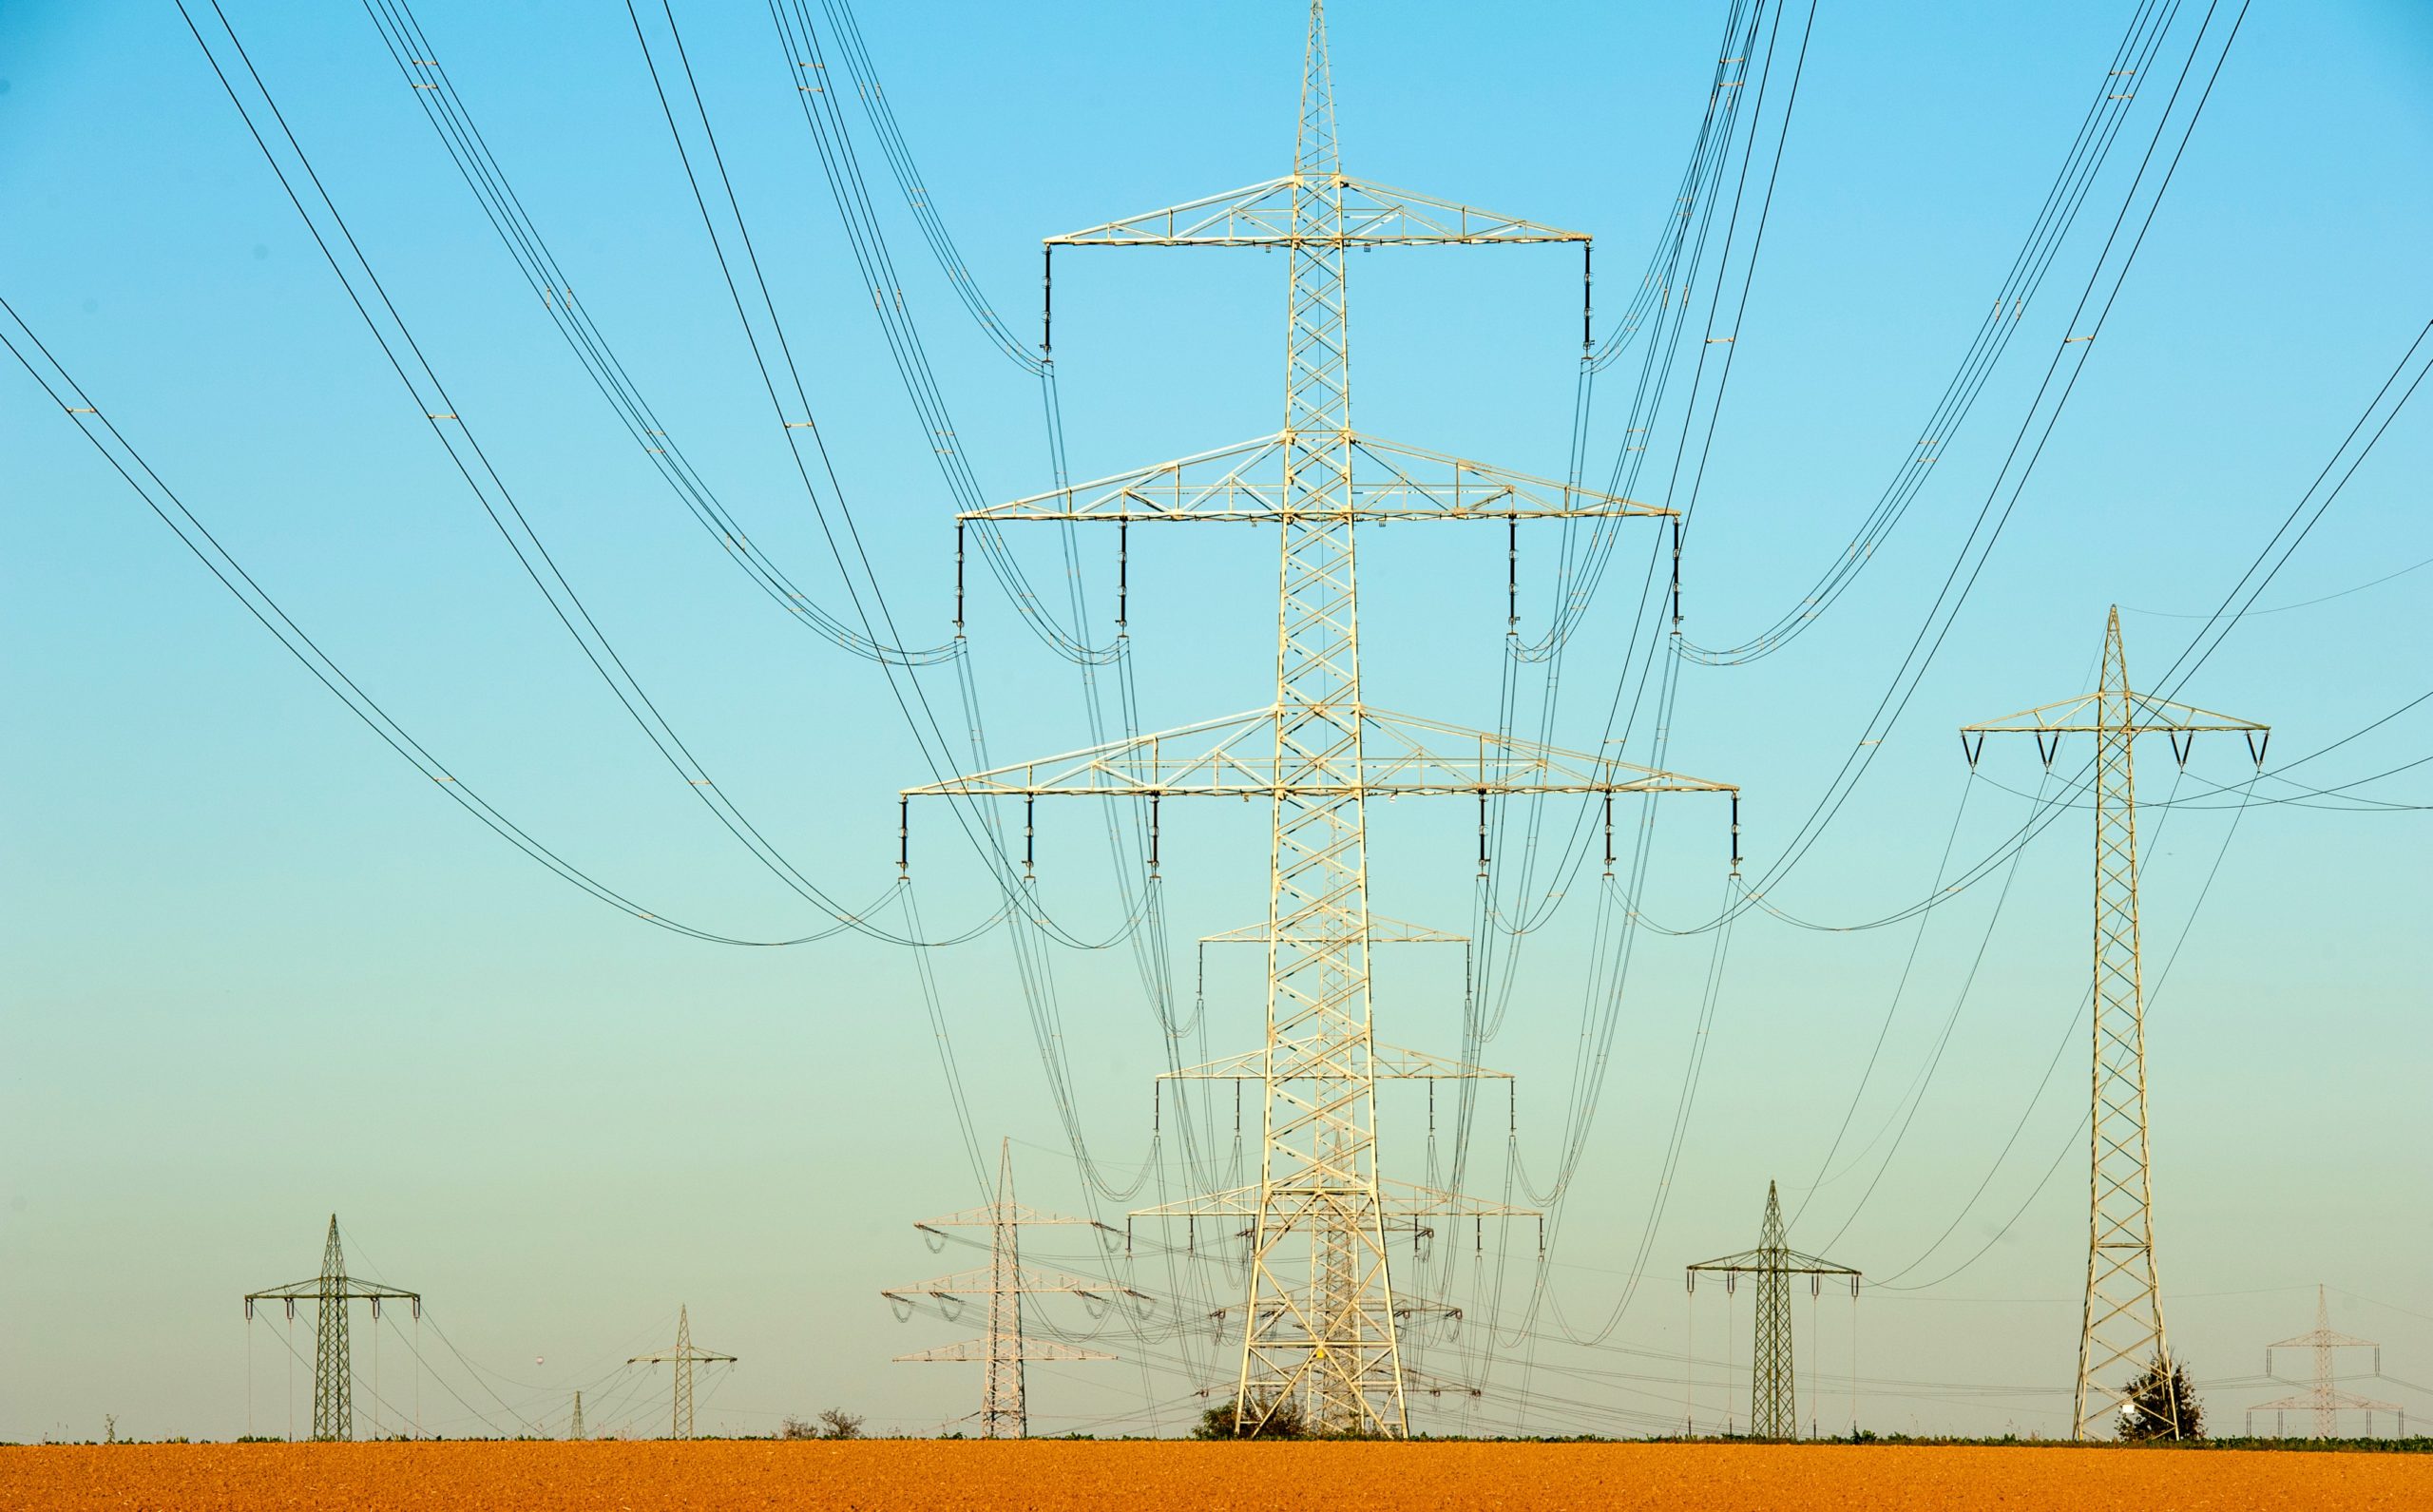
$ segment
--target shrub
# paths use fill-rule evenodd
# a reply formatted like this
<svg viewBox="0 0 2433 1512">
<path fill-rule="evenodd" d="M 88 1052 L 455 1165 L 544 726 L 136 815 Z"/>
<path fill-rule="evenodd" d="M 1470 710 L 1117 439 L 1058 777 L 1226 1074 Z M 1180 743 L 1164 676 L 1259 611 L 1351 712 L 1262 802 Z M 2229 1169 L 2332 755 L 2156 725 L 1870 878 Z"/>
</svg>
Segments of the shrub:
<svg viewBox="0 0 2433 1512">
<path fill-rule="evenodd" d="M 1227 1440 L 1240 1438 L 1297 1440 L 1312 1436 L 1296 1397 L 1269 1395 L 1254 1397 L 1237 1416 L 1237 1404 L 1230 1398 L 1203 1412 L 1192 1437 L 1202 1440 Z"/>
<path fill-rule="evenodd" d="M 825 1439 L 843 1440 L 858 1439 L 862 1437 L 863 1416 L 849 1413 L 837 1408 L 830 1408 L 819 1412 L 818 1419 L 820 1426 L 817 1436 Z"/>
<path fill-rule="evenodd" d="M 2184 1364 L 2166 1355 L 2158 1355 L 2129 1386 L 2130 1394 L 2122 1407 L 2117 1426 L 2118 1437 L 2128 1442 L 2191 1441 L 2203 1439 L 2203 1413 Z"/>
</svg>

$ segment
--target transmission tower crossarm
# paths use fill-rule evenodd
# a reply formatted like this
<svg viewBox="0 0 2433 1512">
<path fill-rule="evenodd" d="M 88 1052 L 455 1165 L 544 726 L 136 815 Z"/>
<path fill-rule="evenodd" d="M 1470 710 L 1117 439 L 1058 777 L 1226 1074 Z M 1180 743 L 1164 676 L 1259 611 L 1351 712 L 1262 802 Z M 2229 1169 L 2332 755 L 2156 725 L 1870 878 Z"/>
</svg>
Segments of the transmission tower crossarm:
<svg viewBox="0 0 2433 1512">
<path fill-rule="evenodd" d="M 1146 1301 L 1145 1294 L 1121 1284 L 1016 1266 L 1007 1276 L 994 1268 L 974 1269 L 902 1287 L 883 1289 L 879 1294 L 893 1301 L 909 1301 L 915 1296 L 982 1295 L 996 1292 L 1018 1292 L 1025 1294 L 1075 1294 L 1093 1297 L 1115 1293 Z"/>
<path fill-rule="evenodd" d="M 992 1227 L 1005 1222 L 1026 1226 L 1082 1226 L 1104 1229 L 1109 1226 L 1093 1219 L 1050 1213 L 1017 1202 L 987 1205 L 917 1221 L 912 1225 L 916 1230 L 933 1231 L 948 1227 Z"/>
<path fill-rule="evenodd" d="M 1962 727 L 1964 734 L 2012 733 L 2096 733 L 2128 727 L 2138 733 L 2154 731 L 2209 732 L 2267 732 L 2270 726 L 2141 693 L 2127 694 L 2128 713 L 2126 719 L 2102 716 L 2098 711 L 2101 701 L 2121 696 L 2097 693 L 2079 696 L 1994 719 Z"/>
<path fill-rule="evenodd" d="M 1772 1273 L 1859 1277 L 1863 1272 L 1823 1258 L 1786 1249 L 1778 1252 L 1754 1249 L 1685 1266 L 1685 1271 L 1695 1273 Z"/>
<path fill-rule="evenodd" d="M 1512 1073 L 1491 1070 L 1434 1054 L 1376 1043 L 1372 1049 L 1373 1077 L 1382 1080 L 1512 1080 Z M 1260 1050 L 1244 1052 L 1214 1062 L 1159 1074 L 1159 1080 L 1260 1080 L 1271 1074 L 1268 1052 Z M 1290 1067 L 1278 1067 L 1273 1072 L 1280 1081 L 1292 1078 Z"/>
<path fill-rule="evenodd" d="M 1002 1347 L 992 1353 L 990 1340 L 977 1338 L 892 1357 L 895 1363 L 988 1363 L 1009 1357 Z M 1106 1362 L 1120 1358 L 1113 1354 L 1050 1340 L 1025 1339 L 1021 1343 L 1019 1354 L 1011 1357 L 1031 1363 L 1082 1362 Z"/>
<path fill-rule="evenodd" d="M 1314 244 L 1334 248 L 1424 245 L 1590 243 L 1593 236 L 1334 172 L 1300 172 L 1161 207 L 1044 239 L 1047 247 L 1300 247 Z M 1330 191 L 1340 206 L 1340 223 L 1313 229 L 1296 207 L 1296 199 L 1314 189 Z"/>
<path fill-rule="evenodd" d="M 1387 1228 L 1408 1229 L 1423 1218 L 1541 1217 L 1540 1210 L 1493 1202 L 1463 1194 L 1393 1179 L 1378 1180 L 1379 1218 Z M 1248 1185 L 1132 1211 L 1131 1218 L 1206 1217 L 1256 1217 L 1260 1211 L 1261 1186 Z M 1328 1190 L 1321 1184 L 1299 1185 L 1276 1182 L 1273 1190 L 1299 1201 Z"/>
<path fill-rule="evenodd" d="M 1358 468 L 1327 499 L 1312 501 L 1293 488 L 1295 433 L 1277 432 L 958 514 L 962 522 L 1127 522 L 1273 523 L 1291 517 L 1361 522 L 1640 518 L 1674 518 L 1678 510 L 1346 429 L 1329 439 L 1371 467 Z"/>
<path fill-rule="evenodd" d="M 1370 944 L 1471 944 L 1470 936 L 1409 923 L 1371 911 L 1366 940 Z M 1231 944 L 1264 944 L 1273 941 L 1273 926 L 1267 921 L 1261 920 L 1215 934 L 1201 936 L 1198 943 L 1202 946 Z"/>
<path fill-rule="evenodd" d="M 1583 794 L 1693 792 L 1737 794 L 1737 785 L 1623 762 L 1613 758 L 1364 706 L 1354 707 L 1362 739 L 1359 767 L 1350 774 L 1308 760 L 1277 738 L 1279 722 L 1289 728 L 1299 713 L 1270 707 L 903 789 L 905 798 L 946 795 L 1295 798 L 1344 793 L 1347 775 L 1363 794 L 1388 796 L 1534 793 Z"/>
<path fill-rule="evenodd" d="M 413 1292 L 361 1282 L 352 1277 L 345 1277 L 336 1289 L 324 1288 L 319 1281 L 305 1281 L 246 1293 L 243 1300 L 248 1304 L 267 1300 L 316 1300 L 326 1297 L 352 1300 L 407 1300 L 414 1304 L 418 1316 L 420 1294 Z"/>
</svg>

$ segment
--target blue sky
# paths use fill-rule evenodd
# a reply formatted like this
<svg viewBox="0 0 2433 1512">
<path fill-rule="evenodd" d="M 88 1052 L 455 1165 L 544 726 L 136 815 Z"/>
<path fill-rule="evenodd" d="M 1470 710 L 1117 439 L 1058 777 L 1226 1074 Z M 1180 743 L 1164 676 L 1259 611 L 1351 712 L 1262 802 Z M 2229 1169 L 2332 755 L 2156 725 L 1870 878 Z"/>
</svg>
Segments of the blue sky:
<svg viewBox="0 0 2433 1512">
<path fill-rule="evenodd" d="M 8 745 L 0 1437 L 243 1432 L 247 1290 L 306 1274 L 338 1212 L 365 1264 L 431 1298 L 423 1407 L 451 1432 L 563 1414 L 565 1394 L 673 1325 L 743 1357 L 703 1424 L 763 1430 L 835 1403 L 927 1431 L 970 1409 L 976 1372 L 887 1358 L 964 1336 L 921 1317 L 899 1328 L 880 1288 L 972 1262 L 927 1253 L 908 1225 L 976 1200 L 937 1041 L 907 952 L 845 936 L 782 951 L 709 947 L 655 930 L 552 879 L 380 747 L 204 575 L 21 370 L 1 371 Z M 23 5 L 0 12 L 0 293 L 187 504 L 349 673 L 515 821 L 645 904 L 736 934 L 790 935 L 821 922 L 703 813 L 571 644 L 458 479 L 172 9 Z M 1690 1343 L 1677 1267 L 1751 1242 L 1769 1178 L 1806 1210 L 1792 1240 L 1880 1275 L 1949 1282 L 1861 1302 L 1862 1414 L 1872 1426 L 2063 1431 L 2083 1261 L 2082 1050 L 2068 1018 L 2085 990 L 2088 835 L 2065 813 L 2024 853 L 1916 925 L 1840 933 L 1750 915 L 1734 929 L 1661 1224 L 1647 1235 L 1714 937 L 1645 933 L 1636 947 L 1579 1174 L 1544 1276 L 1583 1330 L 1612 1308 L 1644 1242 L 1650 1281 L 1608 1342 L 1424 1345 L 1423 1368 L 1487 1391 L 1479 1421 L 1632 1429 L 1565 1403 L 1661 1415 Z M 1826 834 L 1768 899 L 1816 923 L 1879 918 L 1932 891 L 1946 842 L 1972 861 L 2030 813 L 2033 753 L 1992 749 L 1972 786 L 1952 728 L 2090 687 L 2106 607 L 2122 605 L 2132 670 L 2169 665 L 2306 489 L 2429 315 L 2432 26 L 2415 8 L 2254 5 L 2095 351 L 1963 613 Z M 2335 1323 L 2433 1380 L 2433 1277 L 2419 1172 L 2427 1047 L 2421 813 L 2212 807 L 2148 812 L 2144 835 L 2159 1245 L 2171 1324 L 2202 1376 L 2244 1377 L 2265 1343 L 2307 1327 L 2309 1287 L 2334 1292 Z M 2133 8 L 1819 7 L 1686 562 L 1687 633 L 1708 644 L 1750 634 L 1796 601 L 1865 514 L 1930 410 L 1999 284 Z M 891 894 L 898 788 L 929 775 L 885 681 L 773 609 L 683 515 L 551 331 L 360 10 L 227 4 L 227 14 L 393 299 L 550 552 L 672 725 L 788 856 L 837 896 Z M 864 8 L 863 27 L 929 192 L 981 284 L 1016 332 L 1031 334 L 1039 237 L 1285 171 L 1302 20 L 1294 6 Z M 593 316 L 688 452 L 773 558 L 837 595 L 623 11 L 426 4 L 417 12 L 452 80 Z M 1716 7 L 1342 6 L 1331 14 L 1349 171 L 1596 233 L 1600 324 L 1616 316 L 1676 193 L 1724 13 Z M 2127 145 L 1920 502 L 1849 593 L 1780 655 L 1684 671 L 1668 764 L 1742 784 L 1753 873 L 1828 791 L 1992 486 L 2136 164 Z M 897 623 L 943 639 L 951 609 L 951 507 L 852 267 L 835 209 L 757 12 L 679 6 L 687 47 L 850 503 Z M 1559 474 L 1572 435 L 1579 271 L 1568 252 L 1518 249 L 1390 254 L 1357 260 L 1354 410 L 1364 430 L 1533 472 Z M 1093 476 L 1273 431 L 1282 260 L 1252 254 L 1074 254 L 1059 263 L 1056 349 L 1072 470 Z M 2261 600 L 2181 693 L 2270 723 L 2294 757 L 2424 692 L 2421 409 L 2401 415 Z M 1126 1202 L 1085 1184 L 1042 1068 L 1041 1038 L 1071 1063 L 1076 1119 L 1106 1176 L 1151 1157 L 1149 1078 L 1170 1062 L 1129 949 L 1057 953 L 1053 1024 L 1027 1011 L 1001 933 L 930 954 L 973 1128 L 1016 1139 L 1025 1196 L 1118 1221 Z M 1273 673 L 1271 539 L 1133 531 L 1129 627 L 1146 728 L 1257 704 Z M 1368 696 L 1469 724 L 1495 718 L 1503 669 L 1501 540 L 1441 529 L 1363 544 Z M 864 135 L 857 144 L 961 445 L 989 498 L 1050 483 L 1035 385 L 987 346 L 951 297 Z M 1560 1159 L 1589 987 L 1594 871 L 1520 954 L 1504 1023 L 1484 1053 L 1520 1077 L 1517 1150 L 1532 1180 Z M 975 568 L 969 631 L 989 749 L 1000 760 L 1086 743 L 1070 667 Z M 1245 813 L 1165 812 L 1167 947 L 1187 1012 L 1194 938 L 1263 909 L 1264 822 Z M 1474 813 L 1411 802 L 1380 812 L 1372 867 L 1380 911 L 1458 928 L 1471 908 Z M 1131 1363 L 1034 1371 L 1041 1425 L 1173 1430 L 1206 1342 L 1135 1345 Z M 1636 538 L 1564 660 L 1561 742 L 1594 744 L 1631 641 Z M 1104 936 L 1121 917 L 1098 813 L 1044 813 L 1041 897 L 1079 936 Z M 1647 915 L 1666 927 L 1707 919 L 1723 894 L 1721 814 L 1682 799 L 1658 824 Z M 1377 967 L 1382 1037 L 1449 1051 L 1462 988 L 1447 960 L 1390 955 Z M 995 906 L 944 814 L 915 817 L 920 908 L 932 935 L 961 932 Z M 1204 1018 L 1181 1054 L 1256 1043 L 1255 964 L 1212 953 Z M 2423 706 L 2309 765 L 2330 788 L 2423 754 Z M 1474 1314 L 1525 1306 L 1538 1272 L 1517 1229 L 1501 1296 L 1456 1277 Z M 252 1422 L 278 1431 L 286 1355 L 258 1326 Z M 1389 1172 L 1424 1174 L 1424 1114 L 1389 1095 Z M 1621 369 L 1599 388 L 1589 471 L 1623 446 Z M 1523 625 L 1543 626 L 1554 541 L 1524 538 Z M 2226 744 L 2200 751 L 2179 794 L 2232 783 L 2248 763 Z M 1111 619 L 1112 542 L 1083 542 L 1093 615 Z M 2356 791 L 2394 803 L 2433 802 L 2421 769 Z M 1029 573 L 1052 585 L 1053 538 L 1018 542 Z M 1702 1293 L 1697 1353 L 1716 1353 L 1721 1303 Z M 2173 791 L 2162 749 L 2142 752 L 2150 799 Z M 2185 52 L 2200 11 L 2179 17 L 2164 61 Z"/>
</svg>

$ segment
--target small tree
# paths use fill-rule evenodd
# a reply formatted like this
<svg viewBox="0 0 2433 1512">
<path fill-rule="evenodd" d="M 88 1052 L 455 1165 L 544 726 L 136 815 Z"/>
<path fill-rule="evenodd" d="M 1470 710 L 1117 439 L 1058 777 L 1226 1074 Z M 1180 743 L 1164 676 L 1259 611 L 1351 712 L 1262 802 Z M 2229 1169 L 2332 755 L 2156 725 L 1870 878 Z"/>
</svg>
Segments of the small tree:
<svg viewBox="0 0 2433 1512">
<path fill-rule="evenodd" d="M 1192 1436 L 1201 1440 L 1227 1440 L 1240 1438 L 1296 1440 L 1312 1436 L 1296 1397 L 1269 1395 L 1251 1399 L 1245 1411 L 1237 1413 L 1237 1403 L 1230 1398 L 1204 1412 Z"/>
<path fill-rule="evenodd" d="M 2129 1386 L 2129 1396 L 2122 1407 L 2117 1426 L 2118 1437 L 2129 1442 L 2189 1441 L 2203 1439 L 2203 1411 L 2184 1364 L 2160 1353 Z"/>
<path fill-rule="evenodd" d="M 817 1426 L 799 1417 L 788 1415 L 781 1422 L 777 1436 L 782 1440 L 793 1441 L 815 1439 L 821 1436 Z"/>
<path fill-rule="evenodd" d="M 836 1408 L 830 1408 L 820 1412 L 818 1418 L 820 1428 L 817 1437 L 834 1440 L 861 1439 L 864 1417 Z"/>
</svg>

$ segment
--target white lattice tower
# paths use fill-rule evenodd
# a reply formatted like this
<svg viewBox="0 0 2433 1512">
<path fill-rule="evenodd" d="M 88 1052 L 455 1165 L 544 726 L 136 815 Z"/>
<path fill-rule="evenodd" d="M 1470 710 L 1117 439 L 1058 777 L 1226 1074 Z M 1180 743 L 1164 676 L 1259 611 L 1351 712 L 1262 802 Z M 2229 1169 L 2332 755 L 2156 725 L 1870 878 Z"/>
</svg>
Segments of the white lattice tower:
<svg viewBox="0 0 2433 1512">
<path fill-rule="evenodd" d="M 1306 1373 L 1310 1414 L 1321 1426 L 1358 1429 L 1404 1421 L 1403 1385 L 1375 1158 L 1365 811 L 1355 558 L 1350 506 L 1350 373 L 1340 173 L 1323 9 L 1312 7 L 1292 197 L 1285 438 L 1286 499 L 1281 529 L 1275 737 L 1276 770 L 1304 772 L 1317 792 L 1274 802 L 1270 911 L 1269 1024 L 1261 1210 L 1255 1229 L 1241 1391 L 1287 1391 Z M 1293 1235 L 1306 1234 L 1312 1249 L 1306 1292 L 1277 1261 Z"/>
<path fill-rule="evenodd" d="M 2154 1241 L 2137 888 L 2133 747 L 2138 734 L 2165 731 L 2183 764 L 2198 731 L 2244 732 L 2259 767 L 2268 727 L 2132 691 L 2116 606 L 2109 614 L 2098 692 L 1963 729 L 1963 740 L 1973 767 L 1987 733 L 2033 733 L 2048 768 L 2065 733 L 2094 734 L 2095 844 L 2089 1248 L 2074 1411 L 2074 1437 L 2085 1439 L 2119 1413 L 2137 1410 L 2131 1385 L 2150 1365 L 2170 1361 Z M 2167 1437 L 2179 1437 L 2176 1393 L 2164 1393 L 2174 1421 L 2158 1426 Z"/>
<path fill-rule="evenodd" d="M 1588 243 L 1588 237 L 1348 176 L 1341 170 L 1323 6 L 1312 0 L 1305 48 L 1293 174 L 1047 239 L 1049 253 L 1090 246 L 1283 248 L 1289 271 L 1284 430 L 1243 443 L 962 515 L 986 530 L 1012 521 L 1274 524 L 1280 531 L 1274 700 L 1259 710 L 905 790 L 905 796 L 1136 796 L 1151 803 L 1149 868 L 1158 869 L 1156 804 L 1171 796 L 1265 798 L 1272 815 L 1267 1033 L 1262 1050 L 1179 1074 L 1261 1081 L 1263 1147 L 1257 1185 L 1144 1209 L 1134 1217 L 1225 1219 L 1248 1234 L 1250 1249 L 1242 1354 L 1235 1386 L 1237 1431 L 1256 1433 L 1275 1410 L 1293 1407 L 1329 1431 L 1403 1434 L 1408 1423 L 1387 1237 L 1442 1218 L 1526 1215 L 1523 1210 L 1380 1177 L 1373 1087 L 1377 1079 L 1484 1076 L 1477 1068 L 1373 1041 L 1368 947 L 1375 939 L 1366 867 L 1368 797 L 1394 795 L 1603 794 L 1621 793 L 1731 793 L 1734 787 L 1381 710 L 1365 702 L 1361 679 L 1354 529 L 1364 520 L 1491 521 L 1516 535 L 1521 520 L 1671 518 L 1674 511 L 1360 433 L 1351 428 L 1346 254 L 1384 246 Z"/>
</svg>

